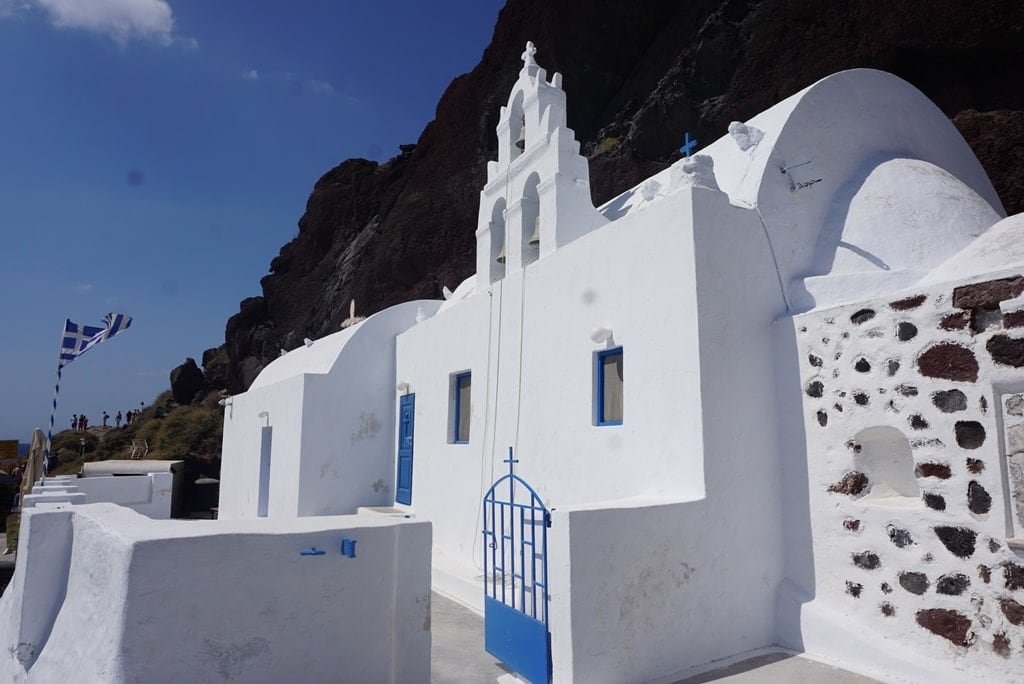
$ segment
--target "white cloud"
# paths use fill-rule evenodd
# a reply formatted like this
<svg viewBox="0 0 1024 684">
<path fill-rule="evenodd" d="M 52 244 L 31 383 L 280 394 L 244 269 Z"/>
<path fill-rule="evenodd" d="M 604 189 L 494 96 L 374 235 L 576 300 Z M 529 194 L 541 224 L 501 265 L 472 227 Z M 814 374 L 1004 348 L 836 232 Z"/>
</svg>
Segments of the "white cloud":
<svg viewBox="0 0 1024 684">
<path fill-rule="evenodd" d="M 89 292 L 93 289 L 93 284 L 83 283 L 81 284 L 77 284 L 73 287 L 76 291 L 84 293 Z"/>
<path fill-rule="evenodd" d="M 255 69 L 249 69 L 244 71 L 242 75 L 243 80 L 250 81 L 254 81 L 259 79 L 259 72 Z"/>
<path fill-rule="evenodd" d="M 53 24 L 61 28 L 80 29 L 107 35 L 123 46 L 131 40 L 152 40 L 164 45 L 172 45 L 176 40 L 188 48 L 199 47 L 194 39 L 176 39 L 174 35 L 174 20 L 172 10 L 166 0 L 34 0 L 35 3 L 47 11 Z"/>
<path fill-rule="evenodd" d="M 309 81 L 308 86 L 313 93 L 320 94 L 331 94 L 335 92 L 333 86 L 327 81 L 313 79 Z"/>
</svg>

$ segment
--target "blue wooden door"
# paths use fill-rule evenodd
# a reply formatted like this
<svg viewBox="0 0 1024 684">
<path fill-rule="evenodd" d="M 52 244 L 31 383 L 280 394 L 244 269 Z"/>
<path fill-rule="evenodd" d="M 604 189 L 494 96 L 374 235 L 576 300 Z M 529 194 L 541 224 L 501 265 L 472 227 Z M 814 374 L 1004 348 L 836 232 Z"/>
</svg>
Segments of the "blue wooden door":
<svg viewBox="0 0 1024 684">
<path fill-rule="evenodd" d="M 412 499 L 413 448 L 415 394 L 405 394 L 400 399 L 398 426 L 398 432 L 396 502 L 409 505 Z"/>
</svg>

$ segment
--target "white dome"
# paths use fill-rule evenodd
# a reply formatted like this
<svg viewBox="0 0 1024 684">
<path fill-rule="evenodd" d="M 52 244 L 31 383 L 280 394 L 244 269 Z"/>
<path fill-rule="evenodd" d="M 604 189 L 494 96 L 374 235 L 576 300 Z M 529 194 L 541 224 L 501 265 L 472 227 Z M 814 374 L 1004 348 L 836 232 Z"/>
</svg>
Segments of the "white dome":
<svg viewBox="0 0 1024 684">
<path fill-rule="evenodd" d="M 885 161 L 872 168 L 849 202 L 841 233 L 829 274 L 838 274 L 904 270 L 927 272 L 964 248 L 1000 219 L 1000 215 L 976 192 L 948 172 L 928 162 L 914 159 L 898 158 Z"/>
</svg>

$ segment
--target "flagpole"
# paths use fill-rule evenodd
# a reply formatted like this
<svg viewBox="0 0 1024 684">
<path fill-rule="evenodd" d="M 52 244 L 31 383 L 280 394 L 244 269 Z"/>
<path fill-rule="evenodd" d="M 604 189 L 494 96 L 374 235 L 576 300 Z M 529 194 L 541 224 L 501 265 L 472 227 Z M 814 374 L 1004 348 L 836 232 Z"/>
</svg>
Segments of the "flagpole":
<svg viewBox="0 0 1024 684">
<path fill-rule="evenodd" d="M 66 319 L 61 335 L 61 348 L 59 352 L 54 396 L 53 398 L 49 426 L 44 454 L 44 459 L 41 482 L 45 485 L 46 475 L 49 467 L 51 442 L 55 421 L 55 416 L 61 380 L 61 374 L 63 362 L 61 356 L 63 352 L 63 340 L 67 330 L 70 320 Z"/>
</svg>

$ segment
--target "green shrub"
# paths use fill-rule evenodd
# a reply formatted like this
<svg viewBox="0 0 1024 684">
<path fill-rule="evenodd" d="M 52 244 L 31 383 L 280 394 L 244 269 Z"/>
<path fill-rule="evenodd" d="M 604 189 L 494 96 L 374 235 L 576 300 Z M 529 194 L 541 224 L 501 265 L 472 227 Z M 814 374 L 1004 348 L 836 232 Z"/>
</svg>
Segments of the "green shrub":
<svg viewBox="0 0 1024 684">
<path fill-rule="evenodd" d="M 153 458 L 170 459 L 192 454 L 200 456 L 210 456 L 219 454 L 221 446 L 223 427 L 222 416 L 217 412 L 198 406 L 180 406 L 170 411 L 164 419 L 159 421 L 159 427 L 153 440 L 149 442 L 150 454 Z"/>
</svg>

